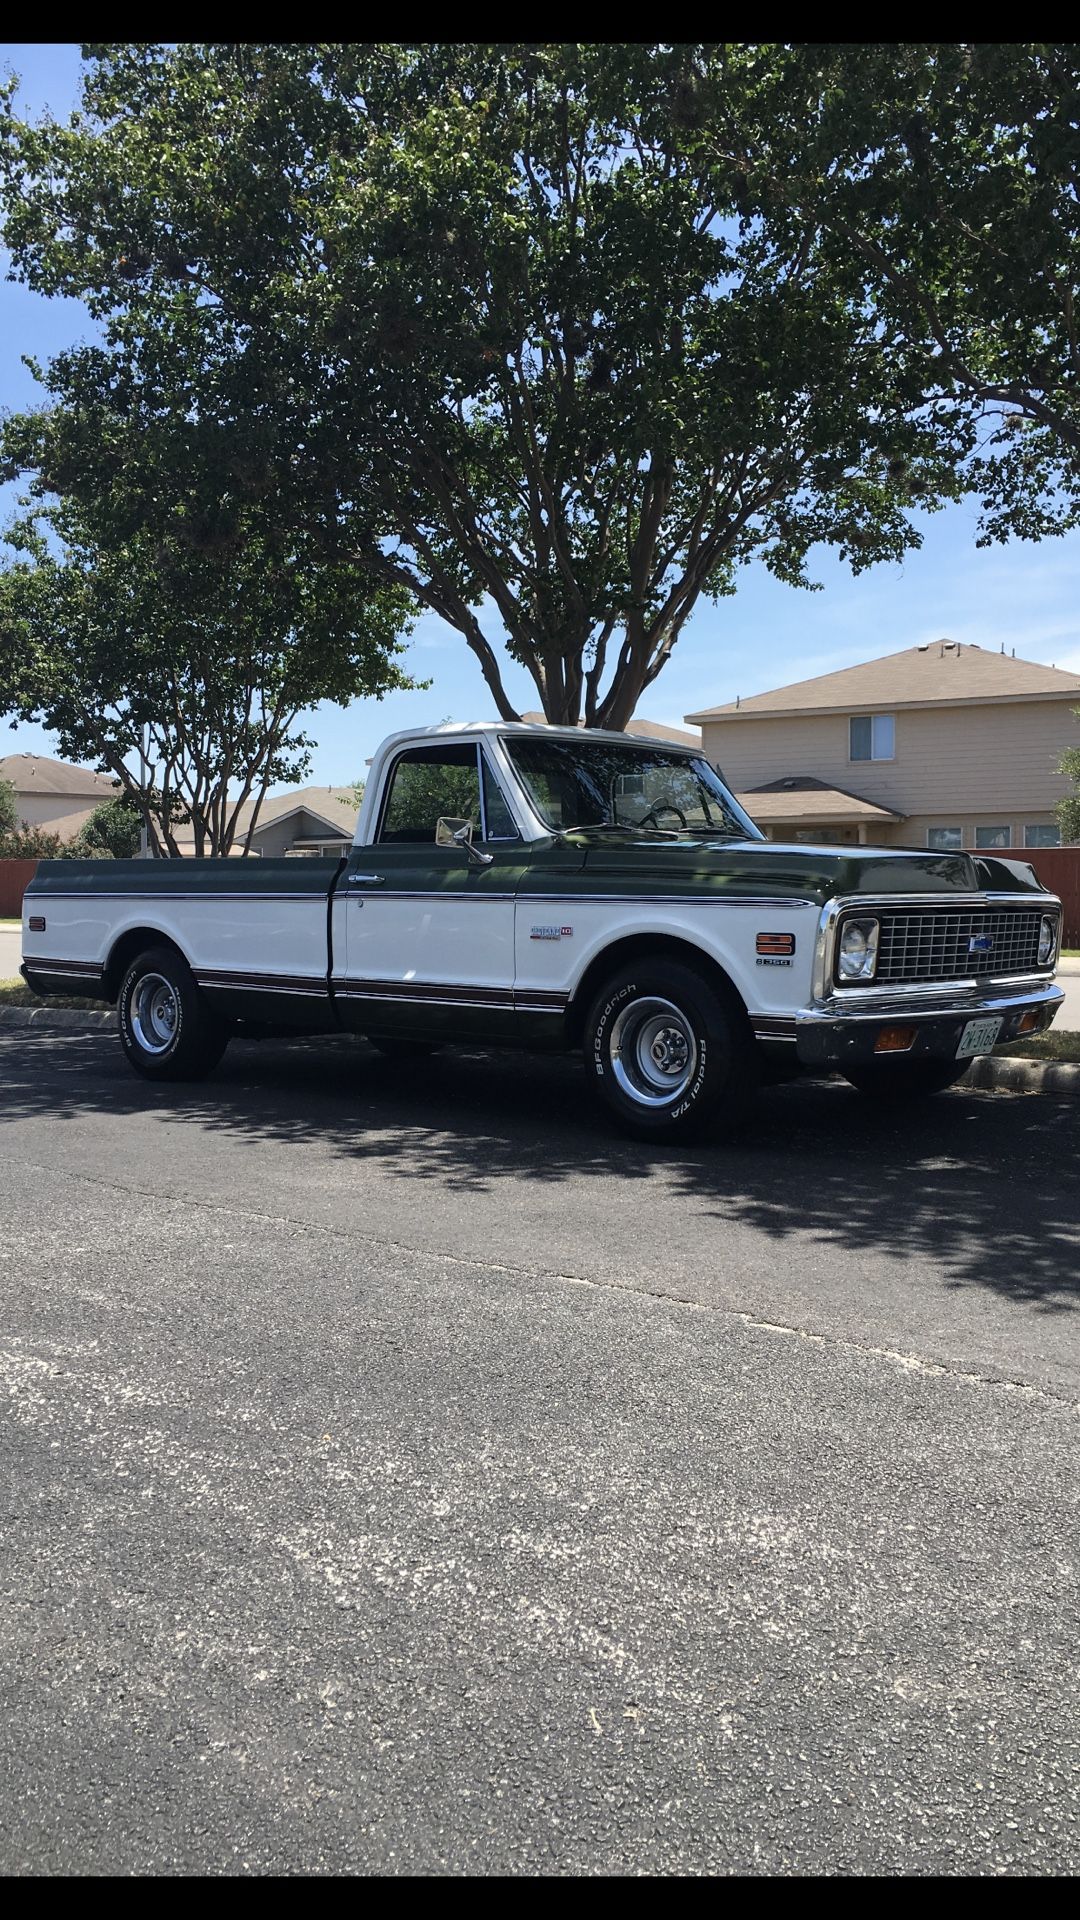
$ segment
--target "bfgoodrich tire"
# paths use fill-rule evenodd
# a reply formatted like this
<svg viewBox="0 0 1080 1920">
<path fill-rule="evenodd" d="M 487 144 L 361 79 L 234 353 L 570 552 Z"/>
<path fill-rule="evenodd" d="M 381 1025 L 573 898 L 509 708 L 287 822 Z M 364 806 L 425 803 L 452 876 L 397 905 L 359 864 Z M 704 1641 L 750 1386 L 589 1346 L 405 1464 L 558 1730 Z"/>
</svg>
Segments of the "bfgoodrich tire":
<svg viewBox="0 0 1080 1920">
<path fill-rule="evenodd" d="M 594 1001 L 587 1018 L 583 1042 L 586 1072 L 599 1100 L 624 1131 L 648 1140 L 689 1138 L 736 1124 L 753 1097 L 759 1079 L 755 1044 L 735 993 L 718 988 L 690 967 L 657 957 L 612 973 Z"/>
<path fill-rule="evenodd" d="M 887 1102 L 917 1099 L 939 1093 L 960 1081 L 966 1074 L 972 1063 L 970 1059 L 962 1062 L 927 1059 L 890 1058 L 886 1057 L 844 1070 L 844 1077 L 859 1091 Z"/>
<path fill-rule="evenodd" d="M 156 1081 L 196 1080 L 207 1075 L 219 1061 L 228 1042 L 229 1028 L 204 999 L 185 960 L 173 948 L 162 947 L 145 950 L 126 969 L 118 999 L 118 1015 L 121 1044 L 130 1065 L 143 1077 Z"/>
</svg>

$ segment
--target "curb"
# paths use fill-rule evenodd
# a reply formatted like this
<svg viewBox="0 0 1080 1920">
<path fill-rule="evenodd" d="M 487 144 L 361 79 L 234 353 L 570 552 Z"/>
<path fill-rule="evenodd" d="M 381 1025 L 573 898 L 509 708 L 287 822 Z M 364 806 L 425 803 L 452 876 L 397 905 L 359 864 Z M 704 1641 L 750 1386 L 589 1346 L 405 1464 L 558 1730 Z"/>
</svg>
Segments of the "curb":
<svg viewBox="0 0 1080 1920">
<path fill-rule="evenodd" d="M 1021 1056 L 983 1055 L 975 1060 L 962 1086 L 974 1089 L 1020 1093 L 1041 1092 L 1080 1094 L 1080 1063 L 1056 1061 L 1040 1061 Z"/>
<path fill-rule="evenodd" d="M 1080 1063 L 1031 1060 L 1022 1056 L 984 1055 L 974 1061 L 963 1087 L 977 1090 L 1019 1093 L 1070 1093 L 1080 1096 Z M 117 1030 L 117 1016 L 114 1010 L 91 1011 L 64 1009 L 14 1007 L 0 1009 L 0 1032 L 7 1028 L 95 1032 Z"/>
<path fill-rule="evenodd" d="M 0 1029 L 8 1027 L 21 1028 L 36 1027 L 88 1031 L 107 1029 L 116 1030 L 117 1016 L 113 1010 L 89 1011 L 79 1009 L 43 1007 L 12 1007 L 0 1008 Z"/>
</svg>

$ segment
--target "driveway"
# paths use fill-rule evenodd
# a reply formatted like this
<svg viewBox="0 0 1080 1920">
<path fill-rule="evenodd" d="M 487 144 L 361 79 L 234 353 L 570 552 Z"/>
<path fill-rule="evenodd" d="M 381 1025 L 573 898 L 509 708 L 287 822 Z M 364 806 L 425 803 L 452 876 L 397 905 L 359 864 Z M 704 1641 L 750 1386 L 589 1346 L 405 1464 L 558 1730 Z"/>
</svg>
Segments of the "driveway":
<svg viewBox="0 0 1080 1920">
<path fill-rule="evenodd" d="M 1067 1099 L 951 1093 L 902 1119 L 832 1082 L 774 1091 L 732 1147 L 673 1153 L 625 1144 L 592 1125 L 572 1062 L 448 1055 L 407 1071 L 358 1044 L 236 1046 L 206 1085 L 157 1091 L 127 1076 L 113 1036 L 0 1036 L 0 1199 L 4 1212 L 0 1787 L 0 1871 L 1075 1872 L 1080 1866 L 1080 1695 L 1077 1652 L 1080 1347 L 1076 1109 Z"/>
</svg>

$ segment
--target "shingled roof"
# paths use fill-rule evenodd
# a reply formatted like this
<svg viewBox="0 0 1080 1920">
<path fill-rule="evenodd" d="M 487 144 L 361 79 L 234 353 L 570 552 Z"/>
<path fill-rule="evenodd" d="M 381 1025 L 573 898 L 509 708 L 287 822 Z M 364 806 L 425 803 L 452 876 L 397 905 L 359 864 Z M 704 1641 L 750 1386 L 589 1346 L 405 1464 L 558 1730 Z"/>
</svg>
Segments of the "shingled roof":
<svg viewBox="0 0 1080 1920">
<path fill-rule="evenodd" d="M 688 721 L 697 724 L 718 719 L 789 716 L 809 712 L 852 712 L 902 708 L 950 706 L 961 702 L 979 704 L 1070 698 L 1080 700 L 1080 675 L 969 644 L 937 641 L 686 716 Z"/>
<path fill-rule="evenodd" d="M 0 758 L 0 779 L 10 782 L 19 794 L 40 794 L 56 796 L 83 796 L 96 800 L 103 800 L 115 796 L 118 783 L 110 777 L 94 771 L 30 753 L 19 753 Z"/>
</svg>

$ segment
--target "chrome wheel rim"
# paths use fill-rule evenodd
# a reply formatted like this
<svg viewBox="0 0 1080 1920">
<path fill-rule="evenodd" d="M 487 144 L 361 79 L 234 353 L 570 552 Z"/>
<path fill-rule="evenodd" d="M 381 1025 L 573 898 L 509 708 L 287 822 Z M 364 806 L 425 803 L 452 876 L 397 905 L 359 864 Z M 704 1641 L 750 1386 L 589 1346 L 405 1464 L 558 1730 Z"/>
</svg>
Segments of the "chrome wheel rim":
<svg viewBox="0 0 1080 1920">
<path fill-rule="evenodd" d="M 634 1001 L 620 1011 L 612 1030 L 610 1048 L 613 1073 L 621 1089 L 635 1103 L 650 1107 L 661 1107 L 678 1098 L 692 1084 L 698 1063 L 698 1047 L 690 1019 L 673 1003 L 658 996 L 647 996 Z"/>
<path fill-rule="evenodd" d="M 130 1001 L 130 1017 L 132 1030 L 140 1047 L 150 1055 L 162 1055 L 174 1044 L 179 1022 L 179 1005 L 175 988 L 165 977 L 157 973 L 149 973 L 140 977 L 133 988 Z"/>
</svg>

